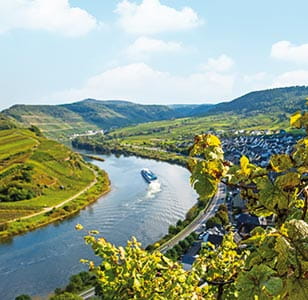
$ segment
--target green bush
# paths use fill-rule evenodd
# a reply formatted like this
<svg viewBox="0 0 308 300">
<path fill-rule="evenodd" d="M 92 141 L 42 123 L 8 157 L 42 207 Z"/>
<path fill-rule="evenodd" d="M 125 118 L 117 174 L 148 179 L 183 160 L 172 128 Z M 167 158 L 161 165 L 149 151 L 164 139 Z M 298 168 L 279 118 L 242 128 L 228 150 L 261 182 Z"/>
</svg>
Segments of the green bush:
<svg viewBox="0 0 308 300">
<path fill-rule="evenodd" d="M 32 299 L 29 295 L 23 294 L 21 295 L 16 297 L 15 300 L 31 300 Z"/>
</svg>

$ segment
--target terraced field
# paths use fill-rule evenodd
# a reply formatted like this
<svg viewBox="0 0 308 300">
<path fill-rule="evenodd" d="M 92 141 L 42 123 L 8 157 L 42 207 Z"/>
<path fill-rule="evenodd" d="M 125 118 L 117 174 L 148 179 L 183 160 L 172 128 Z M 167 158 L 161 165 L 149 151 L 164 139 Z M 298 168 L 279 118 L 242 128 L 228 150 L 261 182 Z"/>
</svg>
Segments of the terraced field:
<svg viewBox="0 0 308 300">
<path fill-rule="evenodd" d="M 200 117 L 195 117 L 147 123 L 123 128 L 110 132 L 111 142 L 116 141 L 122 145 L 128 145 L 165 148 L 171 150 L 173 145 L 175 148 L 177 144 L 186 143 L 191 143 L 193 140 L 195 135 L 210 131 L 213 131 L 228 134 L 234 130 L 244 129 L 249 131 L 254 130 L 265 130 L 269 129 L 274 130 L 284 129 L 289 130 L 289 124 L 287 120 L 287 117 L 283 118 L 277 114 L 267 115 L 262 115 L 262 114 L 251 116 L 232 115 L 224 112 L 223 114 Z M 105 142 L 110 142 L 107 138 Z"/>
<path fill-rule="evenodd" d="M 28 129 L 14 128 L 15 129 L 0 130 L 0 224 L 35 213 L 48 207 L 53 207 L 67 199 L 73 196 L 93 182 L 95 176 L 92 170 L 86 164 L 79 155 L 73 152 L 67 147 L 56 142 L 48 139 Z"/>
</svg>

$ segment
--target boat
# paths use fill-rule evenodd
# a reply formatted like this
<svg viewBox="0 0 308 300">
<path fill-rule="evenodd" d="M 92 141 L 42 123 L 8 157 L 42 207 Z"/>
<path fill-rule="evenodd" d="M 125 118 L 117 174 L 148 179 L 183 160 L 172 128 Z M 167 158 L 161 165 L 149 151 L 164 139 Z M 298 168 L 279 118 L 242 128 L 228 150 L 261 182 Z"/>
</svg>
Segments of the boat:
<svg viewBox="0 0 308 300">
<path fill-rule="evenodd" d="M 157 177 L 153 172 L 146 168 L 145 168 L 141 170 L 141 174 L 143 177 L 147 182 L 148 183 L 150 183 L 158 179 L 157 178 Z"/>
</svg>

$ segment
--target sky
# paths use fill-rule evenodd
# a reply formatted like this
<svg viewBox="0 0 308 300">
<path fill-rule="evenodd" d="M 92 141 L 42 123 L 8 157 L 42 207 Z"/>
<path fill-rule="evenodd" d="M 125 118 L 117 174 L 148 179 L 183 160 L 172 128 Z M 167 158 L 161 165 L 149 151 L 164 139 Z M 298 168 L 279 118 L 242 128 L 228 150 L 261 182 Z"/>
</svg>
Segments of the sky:
<svg viewBox="0 0 308 300">
<path fill-rule="evenodd" d="M 106 100 L 127 100 L 144 104 L 168 104 L 217 103 L 223 101 L 229 101 L 250 91 L 278 87 L 298 85 L 308 85 L 308 20 L 307 16 L 308 0 L 261 0 L 257 1 L 237 0 L 37 0 L 0 0 L 0 110 L 4 109 L 16 104 L 55 104 L 75 102 L 87 98 Z"/>
</svg>

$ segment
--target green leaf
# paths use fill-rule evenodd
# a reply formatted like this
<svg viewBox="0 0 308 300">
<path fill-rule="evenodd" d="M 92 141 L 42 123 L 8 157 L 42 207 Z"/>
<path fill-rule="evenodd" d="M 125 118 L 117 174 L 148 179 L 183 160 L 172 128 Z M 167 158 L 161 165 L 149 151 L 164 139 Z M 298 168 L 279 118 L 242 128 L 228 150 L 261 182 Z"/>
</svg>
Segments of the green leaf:
<svg viewBox="0 0 308 300">
<path fill-rule="evenodd" d="M 288 208 L 288 199 L 285 193 L 276 186 L 273 184 L 271 182 L 268 178 L 261 178 L 257 180 L 256 179 L 256 183 L 259 191 L 259 202 L 266 208 L 274 212 L 277 205 L 280 209 Z"/>
<path fill-rule="evenodd" d="M 271 157 L 270 164 L 272 168 L 275 172 L 283 172 L 293 167 L 293 164 L 289 155 L 285 154 L 277 154 L 279 155 L 274 155 Z"/>
<path fill-rule="evenodd" d="M 217 188 L 217 183 L 214 179 L 213 177 L 208 174 L 200 174 L 194 177 L 193 187 L 202 199 L 207 199 L 212 197 L 216 194 Z"/>
<path fill-rule="evenodd" d="M 264 285 L 264 286 L 266 290 L 270 295 L 275 296 L 279 295 L 283 288 L 283 282 L 280 278 L 276 277 L 271 277 Z"/>
<path fill-rule="evenodd" d="M 275 183 L 278 186 L 283 190 L 287 190 L 292 189 L 296 187 L 300 184 L 300 176 L 299 174 L 294 172 L 291 172 L 284 175 L 282 175 L 276 178 Z"/>
<path fill-rule="evenodd" d="M 290 278 L 286 280 L 287 286 L 286 292 L 287 290 L 287 298 L 285 299 L 292 300 L 298 300 L 307 299 L 308 284 L 308 280 L 306 279 Z"/>
</svg>

